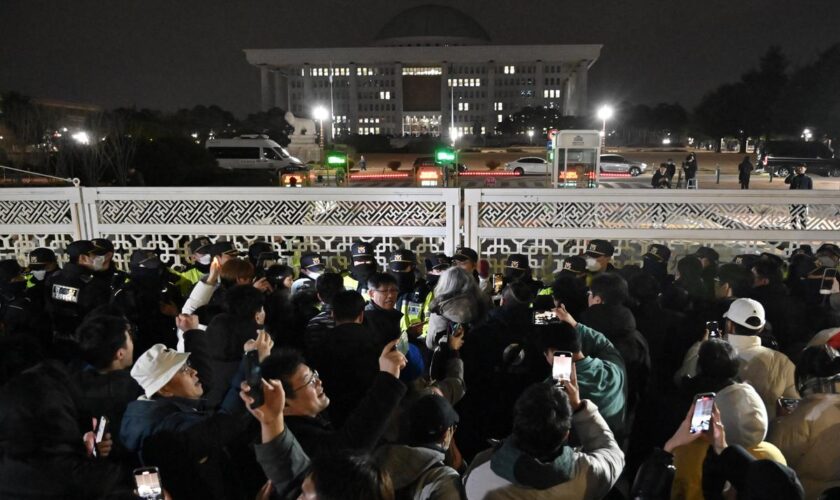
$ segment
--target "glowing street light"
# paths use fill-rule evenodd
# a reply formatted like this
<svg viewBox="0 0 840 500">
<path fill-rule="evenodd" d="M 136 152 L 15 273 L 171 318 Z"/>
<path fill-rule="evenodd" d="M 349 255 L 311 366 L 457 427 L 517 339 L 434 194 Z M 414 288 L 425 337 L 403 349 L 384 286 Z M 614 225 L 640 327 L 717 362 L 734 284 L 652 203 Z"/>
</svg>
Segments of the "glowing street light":
<svg viewBox="0 0 840 500">
<path fill-rule="evenodd" d="M 598 109 L 597 113 L 597 117 L 602 120 L 602 129 L 601 133 L 602 141 L 602 148 L 606 146 L 606 121 L 612 117 L 614 112 L 612 107 L 608 105 L 603 105 Z"/>
<path fill-rule="evenodd" d="M 324 136 L 323 121 L 329 118 L 329 113 L 327 109 L 323 106 L 316 106 L 313 110 L 313 118 L 319 122 L 320 134 L 320 147 L 323 148 L 324 146 Z"/>
<path fill-rule="evenodd" d="M 90 145 L 90 138 L 88 134 L 84 131 L 74 133 L 71 137 L 78 143 L 84 145 Z"/>
<path fill-rule="evenodd" d="M 529 144 L 532 144 L 532 140 L 534 135 L 534 130 L 529 130 L 528 129 L 527 134 L 529 138 Z"/>
<path fill-rule="evenodd" d="M 807 141 L 811 140 L 812 136 L 812 131 L 808 128 L 807 128 L 803 130 L 802 135 L 802 139 L 803 137 L 805 141 Z"/>
</svg>

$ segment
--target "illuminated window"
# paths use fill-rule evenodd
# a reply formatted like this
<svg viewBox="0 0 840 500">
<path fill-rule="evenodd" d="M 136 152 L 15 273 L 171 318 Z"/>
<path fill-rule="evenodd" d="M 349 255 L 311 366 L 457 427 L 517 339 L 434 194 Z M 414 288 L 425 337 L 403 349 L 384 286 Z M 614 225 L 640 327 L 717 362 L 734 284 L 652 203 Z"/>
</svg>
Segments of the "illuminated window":
<svg viewBox="0 0 840 500">
<path fill-rule="evenodd" d="M 411 76 L 428 76 L 441 75 L 442 71 L 440 67 L 404 67 L 402 70 L 402 75 Z"/>
<path fill-rule="evenodd" d="M 504 66 L 504 74 L 514 74 L 516 73 L 515 66 Z"/>
<path fill-rule="evenodd" d="M 495 102 L 494 105 L 494 110 L 498 111 L 503 110 L 503 103 L 501 102 Z"/>
<path fill-rule="evenodd" d="M 498 114 L 497 116 L 497 120 L 500 124 L 503 120 L 504 119 L 502 114 Z"/>
<path fill-rule="evenodd" d="M 458 110 L 461 111 L 467 111 L 470 109 L 469 104 L 468 102 L 459 102 L 458 105 Z"/>
<path fill-rule="evenodd" d="M 379 95 L 379 99 L 383 100 L 387 100 L 391 99 L 391 96 L 390 91 L 380 91 Z"/>
</svg>

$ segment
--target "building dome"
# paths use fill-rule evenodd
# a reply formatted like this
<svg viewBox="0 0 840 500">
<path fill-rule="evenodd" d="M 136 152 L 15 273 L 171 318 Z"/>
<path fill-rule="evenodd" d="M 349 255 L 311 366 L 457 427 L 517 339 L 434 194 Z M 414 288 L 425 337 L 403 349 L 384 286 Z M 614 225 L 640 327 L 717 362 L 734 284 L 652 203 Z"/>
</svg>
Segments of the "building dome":
<svg viewBox="0 0 840 500">
<path fill-rule="evenodd" d="M 411 8 L 401 12 L 387 22 L 374 39 L 374 45 L 381 46 L 431 46 L 454 45 L 481 45 L 489 43 L 490 39 L 486 31 L 473 19 L 459 10 L 447 6 L 430 4 Z"/>
</svg>

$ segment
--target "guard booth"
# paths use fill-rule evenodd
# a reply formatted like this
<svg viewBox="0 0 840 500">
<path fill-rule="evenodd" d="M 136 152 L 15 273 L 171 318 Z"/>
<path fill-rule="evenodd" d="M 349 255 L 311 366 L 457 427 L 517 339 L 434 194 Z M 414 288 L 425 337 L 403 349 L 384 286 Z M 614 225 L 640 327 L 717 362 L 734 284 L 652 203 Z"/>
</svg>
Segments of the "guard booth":
<svg viewBox="0 0 840 500">
<path fill-rule="evenodd" d="M 600 131 L 594 130 L 562 130 L 557 132 L 552 141 L 552 188 L 596 188 L 598 184 L 600 168 L 599 164 L 601 145 Z"/>
</svg>

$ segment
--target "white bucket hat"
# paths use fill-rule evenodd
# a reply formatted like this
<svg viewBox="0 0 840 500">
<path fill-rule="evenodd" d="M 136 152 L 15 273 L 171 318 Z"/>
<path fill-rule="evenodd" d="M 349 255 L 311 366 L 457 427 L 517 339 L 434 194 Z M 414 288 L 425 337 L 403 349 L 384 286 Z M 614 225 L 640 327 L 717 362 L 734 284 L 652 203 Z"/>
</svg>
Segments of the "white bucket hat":
<svg viewBox="0 0 840 500">
<path fill-rule="evenodd" d="M 169 348 L 162 344 L 155 344 L 145 352 L 135 363 L 131 371 L 131 375 L 144 390 L 146 397 L 150 398 L 169 382 L 187 361 L 191 353 L 181 353 Z"/>
</svg>

